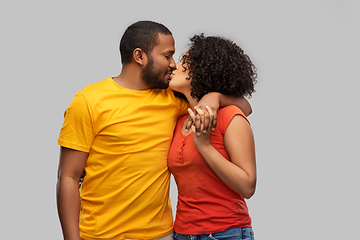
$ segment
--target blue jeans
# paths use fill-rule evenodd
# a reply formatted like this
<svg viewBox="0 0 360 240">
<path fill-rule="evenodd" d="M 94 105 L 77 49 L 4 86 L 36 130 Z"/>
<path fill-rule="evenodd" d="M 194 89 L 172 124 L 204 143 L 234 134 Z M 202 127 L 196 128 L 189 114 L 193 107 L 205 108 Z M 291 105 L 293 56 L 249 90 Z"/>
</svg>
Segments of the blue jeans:
<svg viewBox="0 0 360 240">
<path fill-rule="evenodd" d="M 246 228 L 230 228 L 222 232 L 212 233 L 213 234 L 192 235 L 185 235 L 174 232 L 173 235 L 173 239 L 176 240 L 229 240 L 233 239 L 244 240 L 254 240 L 254 234 L 252 228 L 244 227 Z"/>
</svg>

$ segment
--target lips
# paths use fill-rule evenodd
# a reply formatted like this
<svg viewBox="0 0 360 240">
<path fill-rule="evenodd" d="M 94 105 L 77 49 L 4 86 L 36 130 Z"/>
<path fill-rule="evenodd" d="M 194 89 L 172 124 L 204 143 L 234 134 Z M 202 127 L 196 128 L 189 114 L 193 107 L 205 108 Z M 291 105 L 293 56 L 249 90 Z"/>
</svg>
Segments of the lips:
<svg viewBox="0 0 360 240">
<path fill-rule="evenodd" d="M 173 73 L 173 72 L 174 71 L 168 71 L 166 75 L 169 77 L 169 82 L 174 74 Z"/>
</svg>

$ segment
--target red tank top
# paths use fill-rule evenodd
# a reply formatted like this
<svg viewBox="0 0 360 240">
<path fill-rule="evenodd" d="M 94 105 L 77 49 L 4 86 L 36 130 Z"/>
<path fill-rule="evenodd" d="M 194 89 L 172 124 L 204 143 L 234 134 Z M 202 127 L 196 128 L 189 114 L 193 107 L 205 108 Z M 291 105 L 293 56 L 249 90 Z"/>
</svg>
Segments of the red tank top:
<svg viewBox="0 0 360 240">
<path fill-rule="evenodd" d="M 178 119 L 168 157 L 168 166 L 177 184 L 178 190 L 178 201 L 174 229 L 177 233 L 190 235 L 207 234 L 223 231 L 229 228 L 246 227 L 251 227 L 251 219 L 249 215 L 247 205 L 243 197 L 226 186 L 216 175 L 207 164 L 198 151 L 193 141 L 193 137 L 192 133 L 186 136 L 181 133 L 183 123 L 187 116 L 183 116 Z M 228 125 L 234 116 L 238 114 L 246 118 L 240 109 L 234 106 L 229 106 L 218 110 L 218 123 L 216 129 L 210 134 L 210 142 L 225 158 L 229 160 L 224 144 L 224 135 Z"/>
</svg>

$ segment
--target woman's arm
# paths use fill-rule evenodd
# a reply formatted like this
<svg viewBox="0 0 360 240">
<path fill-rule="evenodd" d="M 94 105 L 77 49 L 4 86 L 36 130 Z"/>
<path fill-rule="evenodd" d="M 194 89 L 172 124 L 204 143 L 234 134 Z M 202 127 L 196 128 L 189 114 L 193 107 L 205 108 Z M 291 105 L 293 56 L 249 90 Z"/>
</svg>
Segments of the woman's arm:
<svg viewBox="0 0 360 240">
<path fill-rule="evenodd" d="M 244 197 L 248 199 L 254 194 L 256 186 L 256 172 L 255 147 L 253 134 L 249 124 L 241 115 L 236 115 L 232 120 L 227 128 L 224 138 L 224 142 L 226 150 L 231 160 L 231 162 L 224 158 L 209 142 L 210 131 L 209 131 L 200 135 L 193 134 L 195 145 L 209 166 L 219 178 L 222 181 L 230 188 Z M 194 134 L 195 132 L 195 127 L 191 127 Z"/>
<path fill-rule="evenodd" d="M 249 116 L 252 112 L 252 108 L 250 104 L 247 99 L 242 96 L 240 97 L 233 97 L 221 94 L 220 95 L 220 99 L 219 101 L 220 107 L 225 107 L 230 105 L 234 105 L 241 109 L 245 116 Z"/>
</svg>

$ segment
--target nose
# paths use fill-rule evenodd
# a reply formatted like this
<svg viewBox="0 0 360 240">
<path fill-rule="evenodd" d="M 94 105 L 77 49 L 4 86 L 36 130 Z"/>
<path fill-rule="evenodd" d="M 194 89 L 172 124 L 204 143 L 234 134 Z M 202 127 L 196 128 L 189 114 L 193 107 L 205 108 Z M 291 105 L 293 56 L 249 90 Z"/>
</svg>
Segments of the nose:
<svg viewBox="0 0 360 240">
<path fill-rule="evenodd" d="M 175 69 L 176 69 L 176 64 L 173 58 L 174 57 L 171 57 L 170 64 L 170 68 Z"/>
</svg>

